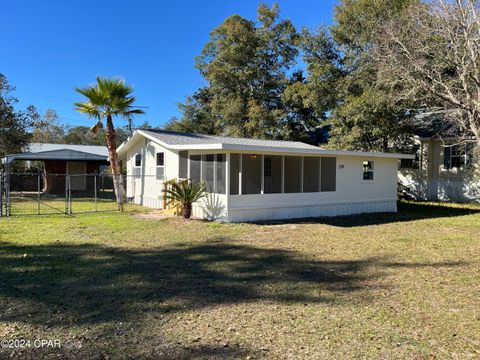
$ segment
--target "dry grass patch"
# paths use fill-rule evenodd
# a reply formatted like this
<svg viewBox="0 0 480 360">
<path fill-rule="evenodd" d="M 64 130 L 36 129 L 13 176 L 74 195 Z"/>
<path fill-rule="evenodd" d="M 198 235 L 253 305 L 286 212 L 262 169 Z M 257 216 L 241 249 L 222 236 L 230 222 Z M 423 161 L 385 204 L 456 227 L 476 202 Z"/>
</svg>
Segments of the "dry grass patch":
<svg viewBox="0 0 480 360">
<path fill-rule="evenodd" d="M 175 219 L 149 220 L 136 218 L 135 213 L 84 214 L 71 217 L 19 217 L 0 220 L 0 337 L 10 339 L 61 339 L 61 349 L 0 349 L 2 355 L 18 358 L 64 357 L 71 358 L 235 358 L 310 359 L 369 358 L 388 359 L 475 358 L 480 356 L 480 287 L 480 207 L 472 206 L 402 203 L 398 214 L 381 214 L 269 224 L 223 224 Z"/>
</svg>

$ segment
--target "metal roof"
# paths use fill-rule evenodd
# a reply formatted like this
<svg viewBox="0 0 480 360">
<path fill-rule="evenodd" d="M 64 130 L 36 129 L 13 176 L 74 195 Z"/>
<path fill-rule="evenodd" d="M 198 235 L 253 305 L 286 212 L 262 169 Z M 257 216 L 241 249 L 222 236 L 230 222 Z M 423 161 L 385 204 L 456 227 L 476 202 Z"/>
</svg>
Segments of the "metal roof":
<svg viewBox="0 0 480 360">
<path fill-rule="evenodd" d="M 98 155 L 108 157 L 108 150 L 106 146 L 84 145 L 64 144 L 42 143 L 29 143 L 28 147 L 26 152 L 35 153 L 50 151 L 61 150 L 68 150 L 79 151 L 85 153 Z"/>
<path fill-rule="evenodd" d="M 404 158 L 409 159 L 414 157 L 413 155 L 373 152 L 348 151 L 338 150 L 328 150 L 301 142 L 274 140 L 251 139 L 219 136 L 169 131 L 164 130 L 138 129 L 117 150 L 121 156 L 135 140 L 142 136 L 163 146 L 166 148 L 174 150 L 226 150 L 242 152 L 277 153 L 288 153 L 302 155 L 315 155 L 336 156 L 340 155 L 349 156 L 380 157 L 387 158 Z"/>
<path fill-rule="evenodd" d="M 3 164 L 8 164 L 16 160 L 37 160 L 41 161 L 48 160 L 56 160 L 97 161 L 108 161 L 108 149 L 104 146 L 80 145 L 41 143 L 30 143 L 25 152 L 17 154 L 12 154 L 6 155 L 1 159 Z"/>
<path fill-rule="evenodd" d="M 316 147 L 305 143 L 292 141 L 272 140 L 252 139 L 220 136 L 200 134 L 176 132 L 163 130 L 148 130 L 140 129 L 140 131 L 149 135 L 168 145 L 188 145 L 186 146 L 205 144 L 224 144 L 248 146 L 273 147 L 277 147 L 295 149 L 319 149 Z"/>
</svg>

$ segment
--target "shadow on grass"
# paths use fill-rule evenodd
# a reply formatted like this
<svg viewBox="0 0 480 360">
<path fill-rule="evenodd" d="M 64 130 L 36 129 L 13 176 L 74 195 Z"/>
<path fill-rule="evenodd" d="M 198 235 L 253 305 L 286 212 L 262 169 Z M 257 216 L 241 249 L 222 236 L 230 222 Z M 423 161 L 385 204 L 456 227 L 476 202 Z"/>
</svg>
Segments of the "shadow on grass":
<svg viewBox="0 0 480 360">
<path fill-rule="evenodd" d="M 0 304 L 0 321 L 6 322 L 19 321 L 50 326 L 78 324 L 90 324 L 126 320 L 144 315 L 168 314 L 217 305 L 244 303 L 260 301 L 290 303 L 339 303 L 353 301 L 370 301 L 371 290 L 380 287 L 376 282 L 383 274 L 383 269 L 405 267 L 455 267 L 462 263 L 399 263 L 380 258 L 338 261 L 319 261 L 300 257 L 294 252 L 231 244 L 228 239 L 219 238 L 199 245 L 178 245 L 172 248 L 138 250 L 111 248 L 93 244 L 75 245 L 44 245 L 24 246 L 8 243 L 0 243 L 0 294 L 4 300 Z"/>
<path fill-rule="evenodd" d="M 441 203 L 427 203 L 398 201 L 398 213 L 381 213 L 361 214 L 342 216 L 284 220 L 255 222 L 256 224 L 263 225 L 292 224 L 324 224 L 341 227 L 351 227 L 377 225 L 398 222 L 405 222 L 417 220 L 447 217 L 453 217 L 462 216 L 480 213 L 480 207 L 473 205 L 461 207 L 454 207 Z"/>
</svg>

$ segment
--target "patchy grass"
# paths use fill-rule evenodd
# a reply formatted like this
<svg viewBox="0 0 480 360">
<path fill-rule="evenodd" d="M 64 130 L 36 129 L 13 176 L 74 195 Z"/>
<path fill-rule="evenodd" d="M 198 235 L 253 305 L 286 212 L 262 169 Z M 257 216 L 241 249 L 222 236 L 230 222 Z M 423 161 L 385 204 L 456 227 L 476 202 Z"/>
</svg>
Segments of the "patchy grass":
<svg viewBox="0 0 480 360">
<path fill-rule="evenodd" d="M 143 220 L 136 217 L 136 212 L 80 214 L 71 216 L 14 217 L 0 220 L 0 339 L 60 339 L 62 348 L 0 349 L 0 357 L 27 358 L 54 357 L 81 358 L 255 358 L 316 359 L 365 358 L 389 359 L 474 358 L 480 357 L 480 206 L 401 203 L 399 214 L 379 214 L 268 224 L 221 224 L 177 219 Z"/>
</svg>

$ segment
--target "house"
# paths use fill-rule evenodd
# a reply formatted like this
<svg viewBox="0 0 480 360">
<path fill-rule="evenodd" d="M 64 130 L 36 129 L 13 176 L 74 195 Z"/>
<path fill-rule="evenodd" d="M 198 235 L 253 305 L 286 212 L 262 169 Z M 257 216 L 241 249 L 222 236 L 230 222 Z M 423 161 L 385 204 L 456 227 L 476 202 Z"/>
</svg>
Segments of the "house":
<svg viewBox="0 0 480 360">
<path fill-rule="evenodd" d="M 59 192 L 65 190 L 65 176 L 56 176 L 59 175 L 77 175 L 71 185 L 71 190 L 77 190 L 81 191 L 87 189 L 87 177 L 81 175 L 103 172 L 109 165 L 107 148 L 104 146 L 78 145 L 41 143 L 30 143 L 23 153 L 6 155 L 1 159 L 4 167 L 8 170 L 12 165 L 14 161 L 42 161 L 44 164 L 45 174 L 43 187 L 43 191 L 48 192 Z"/>
<path fill-rule="evenodd" d="M 193 215 L 197 217 L 234 222 L 344 215 L 369 212 L 395 212 L 397 204 L 397 175 L 398 159 L 413 159 L 413 155 L 327 150 L 299 142 L 248 139 L 156 130 L 138 129 L 117 150 L 127 170 L 127 197 L 136 203 L 153 208 L 163 208 L 162 194 L 163 182 L 174 179 L 188 179 L 205 182 L 208 190 L 208 197 L 193 205 Z"/>
<path fill-rule="evenodd" d="M 470 202 L 480 201 L 480 181 L 473 176 L 473 155 L 476 142 L 473 138 L 466 139 L 455 137 L 441 137 L 433 135 L 422 136 L 416 135 L 414 139 L 417 151 L 415 160 L 402 161 L 399 173 L 399 182 L 408 196 L 420 200 Z"/>
</svg>

